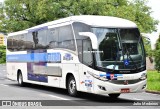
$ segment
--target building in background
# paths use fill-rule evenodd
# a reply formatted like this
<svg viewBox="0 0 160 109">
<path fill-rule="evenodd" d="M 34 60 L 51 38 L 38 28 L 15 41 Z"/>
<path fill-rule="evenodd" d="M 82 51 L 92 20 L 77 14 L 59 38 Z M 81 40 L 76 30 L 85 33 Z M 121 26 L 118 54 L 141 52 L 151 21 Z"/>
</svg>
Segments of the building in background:
<svg viewBox="0 0 160 109">
<path fill-rule="evenodd" d="M 0 46 L 3 45 L 7 46 L 6 45 L 7 39 L 5 34 L 1 33 L 0 34 Z"/>
<path fill-rule="evenodd" d="M 153 34 L 141 33 L 142 36 L 145 37 L 148 42 L 150 42 L 151 48 L 153 51 L 155 49 L 155 45 L 158 38 L 158 34 L 153 33 L 155 34 Z M 147 57 L 146 58 L 146 69 L 149 70 L 155 70 L 155 68 L 154 57 L 149 57 L 151 56 Z"/>
</svg>

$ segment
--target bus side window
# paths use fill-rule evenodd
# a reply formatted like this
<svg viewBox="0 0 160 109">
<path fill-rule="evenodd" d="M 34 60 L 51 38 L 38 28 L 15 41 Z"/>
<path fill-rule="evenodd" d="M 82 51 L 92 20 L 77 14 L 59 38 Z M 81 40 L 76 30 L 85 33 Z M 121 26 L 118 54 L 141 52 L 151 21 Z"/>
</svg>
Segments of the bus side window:
<svg viewBox="0 0 160 109">
<path fill-rule="evenodd" d="M 47 37 L 47 46 L 49 49 L 58 48 L 58 28 L 53 28 L 48 30 L 46 35 Z"/>
<path fill-rule="evenodd" d="M 20 47 L 19 50 L 23 50 L 21 51 L 26 50 L 25 41 L 26 40 L 25 37 L 26 39 L 25 35 L 27 34 L 22 34 L 24 35 L 20 35 L 18 46 Z"/>
<path fill-rule="evenodd" d="M 28 33 L 26 36 L 25 46 L 26 50 L 29 49 L 31 50 L 34 49 L 34 43 L 32 35 L 32 33 Z"/>
<path fill-rule="evenodd" d="M 18 51 L 18 36 L 13 36 L 12 45 L 13 43 L 12 47 L 13 45 L 13 51 Z"/>
<path fill-rule="evenodd" d="M 38 35 L 36 37 L 38 38 L 38 42 L 36 44 L 36 49 L 45 49 L 46 47 L 46 42 L 47 40 L 46 35 L 46 31 L 48 30 L 41 30 L 36 33 Z"/>
<path fill-rule="evenodd" d="M 83 50 L 82 52 L 83 48 L 83 41 L 87 38 L 82 36 L 81 35 L 80 37 L 79 32 L 91 32 L 91 30 L 90 26 L 87 25 L 83 23 L 77 22 L 75 22 L 71 25 L 73 25 L 75 37 L 76 37 L 77 46 L 78 52 L 78 57 L 80 62 L 83 63 L 83 59 L 84 61 L 83 56 Z"/>
<path fill-rule="evenodd" d="M 82 52 L 83 41 L 82 43 L 83 39 L 78 39 L 76 40 L 77 44 L 78 54 L 79 60 L 82 64 L 83 61 L 82 60 L 83 50 Z"/>
<path fill-rule="evenodd" d="M 71 25 L 67 25 L 67 26 L 60 27 L 59 30 L 59 47 L 62 48 L 69 49 L 75 51 L 76 50 L 75 47 L 74 38 L 72 30 Z"/>
<path fill-rule="evenodd" d="M 13 46 L 12 45 L 12 37 L 8 37 L 7 42 L 7 46 L 8 50 L 12 51 Z"/>
<path fill-rule="evenodd" d="M 87 39 L 84 39 L 83 42 L 83 63 L 87 65 L 88 66 L 92 67 L 93 65 L 93 59 L 92 50 L 91 41 L 88 37 Z"/>
</svg>

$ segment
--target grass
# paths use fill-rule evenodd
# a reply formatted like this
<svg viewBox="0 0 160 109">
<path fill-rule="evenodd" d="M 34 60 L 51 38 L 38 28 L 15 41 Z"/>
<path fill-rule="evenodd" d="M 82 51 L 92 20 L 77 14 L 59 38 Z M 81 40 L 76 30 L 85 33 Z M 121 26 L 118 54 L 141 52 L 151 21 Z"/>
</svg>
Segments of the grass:
<svg viewBox="0 0 160 109">
<path fill-rule="evenodd" d="M 147 74 L 147 90 L 154 91 L 160 91 L 160 73 L 159 73 L 156 71 L 148 71 Z"/>
</svg>

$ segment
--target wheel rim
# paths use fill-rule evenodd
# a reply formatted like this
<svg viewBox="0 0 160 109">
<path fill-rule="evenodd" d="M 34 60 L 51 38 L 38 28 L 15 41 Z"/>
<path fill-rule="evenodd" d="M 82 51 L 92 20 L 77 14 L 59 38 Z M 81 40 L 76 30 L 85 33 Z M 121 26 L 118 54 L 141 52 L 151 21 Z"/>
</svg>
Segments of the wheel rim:
<svg viewBox="0 0 160 109">
<path fill-rule="evenodd" d="M 23 75 L 19 74 L 19 79 L 18 80 L 19 84 L 22 84 L 22 76 Z"/>
<path fill-rule="evenodd" d="M 76 85 L 75 80 L 71 80 L 69 84 L 69 88 L 71 93 L 74 93 L 76 89 Z"/>
</svg>

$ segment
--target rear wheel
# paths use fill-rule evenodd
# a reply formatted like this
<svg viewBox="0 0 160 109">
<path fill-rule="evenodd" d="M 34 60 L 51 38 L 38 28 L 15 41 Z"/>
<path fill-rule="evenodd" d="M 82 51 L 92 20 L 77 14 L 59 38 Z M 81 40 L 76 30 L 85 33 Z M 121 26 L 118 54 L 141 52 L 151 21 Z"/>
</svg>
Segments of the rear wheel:
<svg viewBox="0 0 160 109">
<path fill-rule="evenodd" d="M 108 94 L 109 96 L 110 97 L 114 99 L 119 97 L 121 95 L 119 94 Z"/>
<path fill-rule="evenodd" d="M 24 86 L 23 77 L 21 71 L 19 71 L 17 81 L 18 79 L 18 83 L 20 86 Z"/>
<path fill-rule="evenodd" d="M 73 96 L 77 96 L 76 82 L 74 77 L 72 76 L 70 76 L 68 80 L 67 87 L 69 95 Z"/>
</svg>

